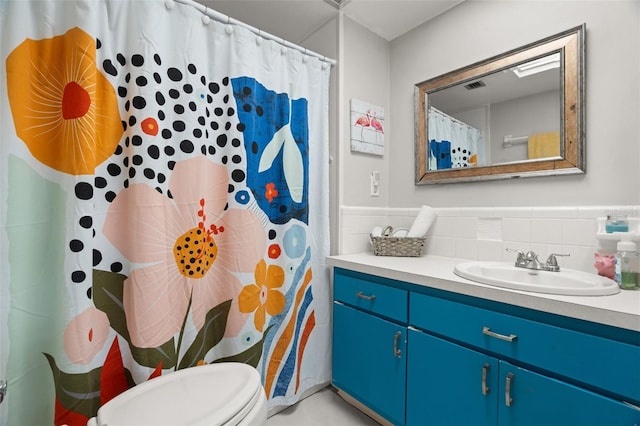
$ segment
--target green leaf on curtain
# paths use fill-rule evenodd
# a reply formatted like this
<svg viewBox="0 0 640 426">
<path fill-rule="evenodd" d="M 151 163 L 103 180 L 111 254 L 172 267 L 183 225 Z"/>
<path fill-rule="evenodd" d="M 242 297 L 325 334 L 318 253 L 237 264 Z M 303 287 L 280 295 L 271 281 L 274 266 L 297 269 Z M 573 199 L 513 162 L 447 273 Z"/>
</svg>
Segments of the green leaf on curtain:
<svg viewBox="0 0 640 426">
<path fill-rule="evenodd" d="M 101 403 L 100 394 L 100 376 L 102 367 L 94 369 L 86 373 L 76 374 L 65 373 L 59 369 L 54 359 L 51 355 L 44 353 L 49 363 L 54 379 L 56 396 L 61 405 L 70 411 L 81 414 L 89 418 L 95 416 Z"/>
<path fill-rule="evenodd" d="M 180 369 L 196 366 L 199 361 L 204 359 L 205 354 L 222 340 L 225 332 L 228 315 L 231 305 L 231 299 L 211 309 L 206 315 L 204 324 L 191 345 L 187 350 L 182 358 L 178 367 Z"/>
<path fill-rule="evenodd" d="M 127 342 L 130 348 L 132 355 L 136 362 L 143 366 L 155 368 L 162 362 L 163 368 L 173 368 L 176 364 L 176 356 L 174 338 L 171 339 L 159 347 L 155 348 L 138 348 L 131 343 L 130 336 L 126 324 L 126 320 L 123 301 L 123 286 L 124 281 L 127 277 L 122 274 L 106 271 L 93 269 L 93 286 L 92 293 L 95 306 L 106 314 L 108 318 L 112 329 L 122 336 Z"/>
<path fill-rule="evenodd" d="M 232 356 L 218 359 L 214 361 L 214 363 L 227 362 L 238 362 L 248 364 L 256 368 L 262 356 L 263 350 L 264 338 L 257 343 L 243 352 Z M 267 335 L 269 331 L 273 326 L 269 326 L 264 332 L 263 337 Z"/>
</svg>

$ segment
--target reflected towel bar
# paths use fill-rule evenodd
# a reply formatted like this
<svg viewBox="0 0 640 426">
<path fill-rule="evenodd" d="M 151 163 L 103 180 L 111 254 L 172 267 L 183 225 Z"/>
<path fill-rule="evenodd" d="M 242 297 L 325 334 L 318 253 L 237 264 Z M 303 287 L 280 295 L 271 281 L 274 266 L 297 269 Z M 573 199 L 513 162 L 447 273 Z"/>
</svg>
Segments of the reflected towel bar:
<svg viewBox="0 0 640 426">
<path fill-rule="evenodd" d="M 503 148 L 509 148 L 513 146 L 514 145 L 525 144 L 527 143 L 529 138 L 528 136 L 514 137 L 511 135 L 505 135 L 503 139 Z"/>
</svg>

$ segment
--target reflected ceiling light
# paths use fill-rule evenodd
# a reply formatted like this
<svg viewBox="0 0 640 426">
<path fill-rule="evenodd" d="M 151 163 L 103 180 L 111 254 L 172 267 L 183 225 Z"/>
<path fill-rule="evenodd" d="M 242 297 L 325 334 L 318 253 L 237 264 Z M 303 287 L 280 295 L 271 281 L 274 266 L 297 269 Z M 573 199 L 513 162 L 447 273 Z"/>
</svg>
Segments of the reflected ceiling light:
<svg viewBox="0 0 640 426">
<path fill-rule="evenodd" d="M 512 69 L 513 72 L 520 78 L 521 78 L 535 74 L 545 71 L 560 67 L 560 53 L 558 53 L 540 58 L 517 66 Z"/>
</svg>

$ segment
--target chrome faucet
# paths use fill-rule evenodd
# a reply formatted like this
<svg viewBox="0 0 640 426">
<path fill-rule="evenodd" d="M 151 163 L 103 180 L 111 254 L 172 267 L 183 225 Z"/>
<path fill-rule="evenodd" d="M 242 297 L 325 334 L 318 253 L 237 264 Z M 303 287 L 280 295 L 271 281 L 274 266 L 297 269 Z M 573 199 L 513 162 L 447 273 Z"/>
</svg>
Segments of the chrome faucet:
<svg viewBox="0 0 640 426">
<path fill-rule="evenodd" d="M 532 251 L 528 251 L 525 255 L 525 265 L 524 267 L 528 269 L 538 270 L 543 269 L 536 253 Z"/>
<path fill-rule="evenodd" d="M 515 267 L 517 267 L 535 270 L 542 270 L 554 272 L 559 272 L 560 270 L 556 257 L 559 256 L 565 257 L 566 256 L 570 256 L 570 254 L 561 254 L 553 253 L 549 255 L 544 265 L 539 261 L 538 256 L 534 251 L 529 251 L 526 253 L 520 250 L 511 249 L 507 248 L 506 251 L 511 252 L 517 252 L 517 257 L 515 263 Z"/>
</svg>

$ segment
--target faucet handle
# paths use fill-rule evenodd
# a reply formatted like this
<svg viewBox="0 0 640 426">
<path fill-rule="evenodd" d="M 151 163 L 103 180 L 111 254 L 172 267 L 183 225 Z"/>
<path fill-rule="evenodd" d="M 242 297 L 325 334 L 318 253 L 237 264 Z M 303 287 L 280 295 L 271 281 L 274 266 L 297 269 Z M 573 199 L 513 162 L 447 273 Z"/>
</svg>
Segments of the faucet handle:
<svg viewBox="0 0 640 426">
<path fill-rule="evenodd" d="M 517 258 L 515 264 L 516 268 L 522 266 L 526 264 L 525 255 L 525 253 L 521 250 L 506 248 L 507 253 L 508 252 L 513 252 L 517 253 Z"/>
<path fill-rule="evenodd" d="M 561 254 L 553 253 L 548 256 L 548 257 L 545 264 L 544 269 L 550 271 L 555 272 L 559 272 L 560 270 L 556 257 L 559 256 L 564 257 L 568 257 L 571 255 L 569 254 Z"/>
</svg>

